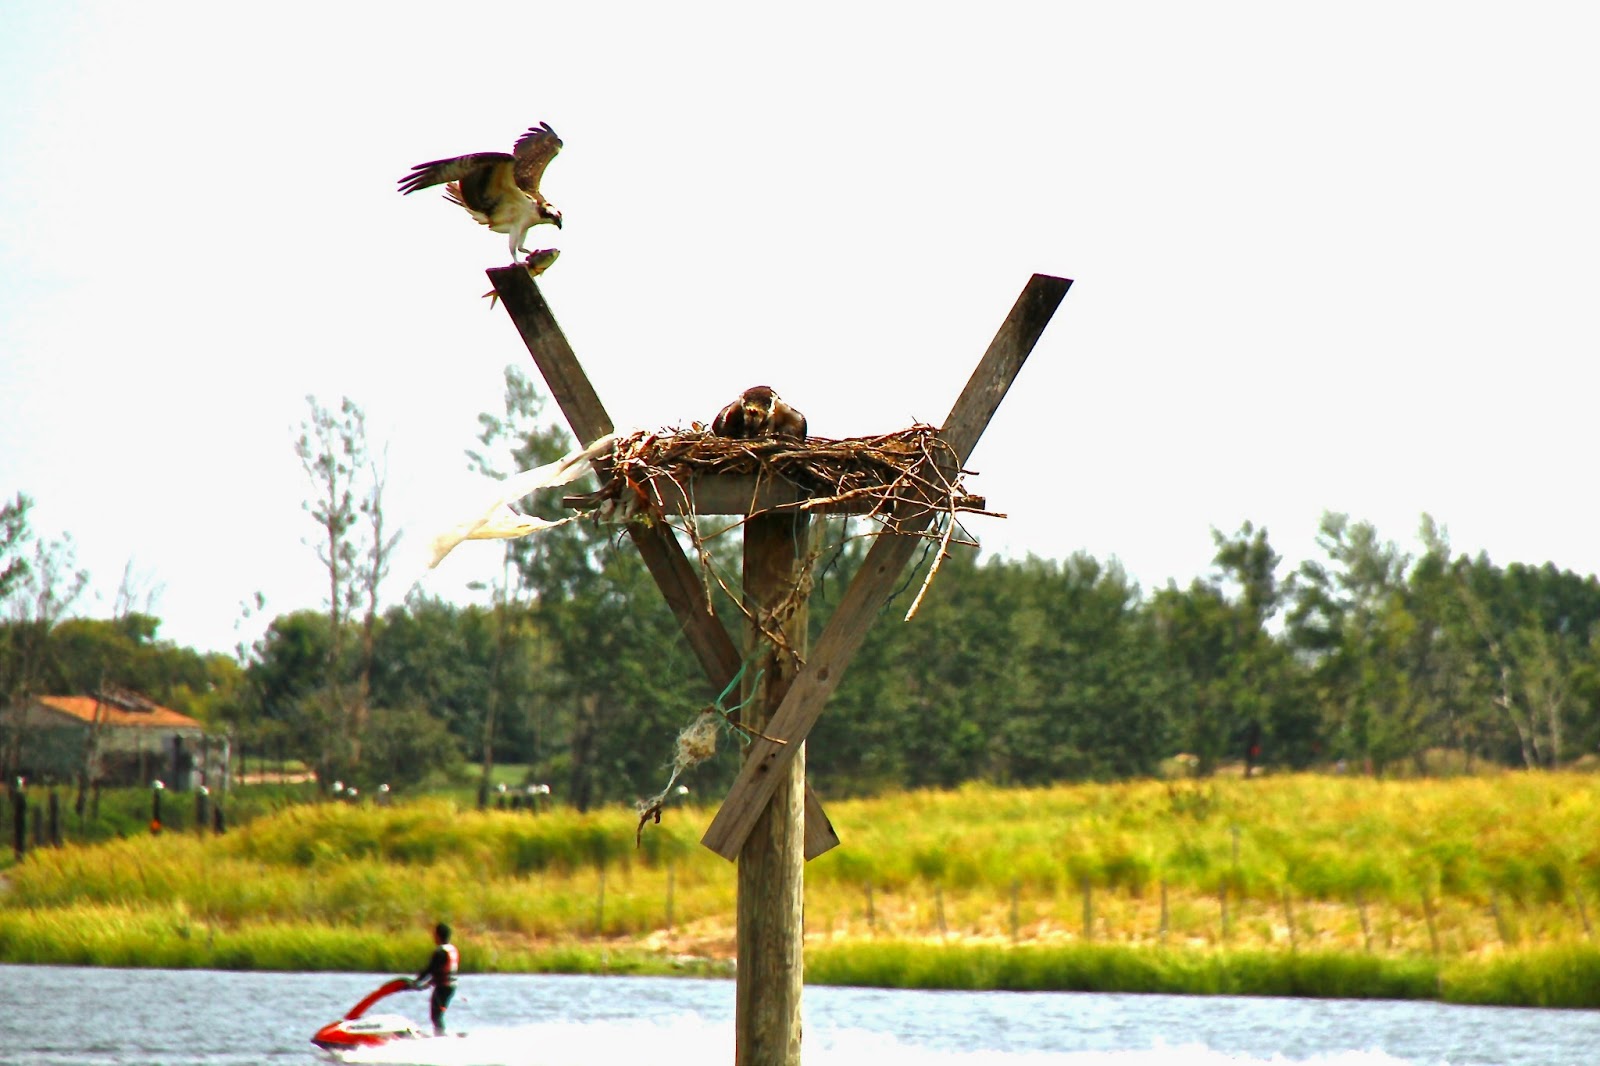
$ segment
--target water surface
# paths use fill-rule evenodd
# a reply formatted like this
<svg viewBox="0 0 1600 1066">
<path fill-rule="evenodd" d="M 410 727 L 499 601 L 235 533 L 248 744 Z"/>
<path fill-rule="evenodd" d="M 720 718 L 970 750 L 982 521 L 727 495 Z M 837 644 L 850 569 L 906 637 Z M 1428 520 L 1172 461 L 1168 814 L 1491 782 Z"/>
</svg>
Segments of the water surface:
<svg viewBox="0 0 1600 1066">
<path fill-rule="evenodd" d="M 810 986 L 805 991 L 804 1061 L 810 1066 L 1214 1066 L 1226 1063 L 1338 1066 L 1588 1066 L 1600 1062 L 1600 1012 L 1458 1007 L 1426 1003 L 1044 993 L 911 992 Z M 0 1066 L 229 1066 L 322 1062 L 308 1038 L 391 975 L 251 973 L 0 966 Z M 451 1011 L 452 1028 L 465 1035 L 375 1049 L 359 1061 L 451 1066 L 486 1064 L 510 1066 L 707 1066 L 732 1063 L 734 988 L 732 981 L 619 977 L 468 975 Z M 426 1022 L 426 994 L 403 993 L 377 1007 Z"/>
</svg>

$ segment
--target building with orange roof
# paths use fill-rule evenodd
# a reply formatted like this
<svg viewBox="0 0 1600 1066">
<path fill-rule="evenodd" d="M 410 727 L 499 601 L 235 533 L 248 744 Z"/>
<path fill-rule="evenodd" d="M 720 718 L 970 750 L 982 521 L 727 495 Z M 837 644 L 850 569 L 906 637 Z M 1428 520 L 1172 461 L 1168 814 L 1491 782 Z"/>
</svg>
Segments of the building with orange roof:
<svg viewBox="0 0 1600 1066">
<path fill-rule="evenodd" d="M 179 790 L 192 786 L 196 772 L 205 770 L 200 758 L 205 738 L 205 726 L 197 720 L 138 695 L 119 691 L 105 691 L 89 696 L 39 696 L 17 708 L 0 711 L 8 773 L 39 781 L 71 782 L 87 771 L 90 779 L 107 785 L 146 784 L 159 778 Z"/>
</svg>

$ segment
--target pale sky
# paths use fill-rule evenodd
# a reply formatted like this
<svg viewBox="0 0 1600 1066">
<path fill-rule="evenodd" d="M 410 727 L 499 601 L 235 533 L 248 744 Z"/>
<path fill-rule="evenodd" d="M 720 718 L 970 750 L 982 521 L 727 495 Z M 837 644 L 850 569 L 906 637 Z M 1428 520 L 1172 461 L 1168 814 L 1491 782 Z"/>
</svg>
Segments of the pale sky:
<svg viewBox="0 0 1600 1066">
<path fill-rule="evenodd" d="M 531 364 L 508 318 L 479 298 L 507 244 L 430 191 L 402 198 L 394 186 L 415 162 L 509 146 L 526 127 L 547 120 L 566 143 L 543 180 L 567 226 L 533 230 L 530 243 L 563 251 L 540 285 L 617 424 L 659 427 L 706 419 L 749 384 L 770 383 L 825 437 L 877 433 L 942 419 L 1021 287 L 1036 270 L 1076 282 L 973 457 L 969 486 L 1010 518 L 971 523 L 988 552 L 1116 559 L 1148 590 L 1208 572 L 1212 529 L 1263 524 L 1290 565 L 1311 554 L 1321 512 L 1342 510 L 1410 549 L 1423 511 L 1447 525 L 1456 550 L 1594 573 L 1600 566 L 1593 409 L 1600 394 L 1599 8 L 1589 4 L 1222 3 L 748 4 L 0 3 L 0 494 L 29 493 L 40 535 L 71 534 L 96 583 L 78 613 L 104 616 L 127 564 L 153 594 L 162 637 L 203 649 L 231 649 L 243 601 L 262 591 L 270 614 L 321 606 L 325 576 L 308 546 L 307 486 L 291 447 L 309 395 L 364 407 L 376 449 L 388 444 L 391 511 L 419 546 L 441 523 L 439 482 L 460 481 L 479 412 L 500 410 L 503 367 Z M 465 602 L 467 581 L 496 570 L 498 543 L 462 545 L 425 587 Z"/>
</svg>

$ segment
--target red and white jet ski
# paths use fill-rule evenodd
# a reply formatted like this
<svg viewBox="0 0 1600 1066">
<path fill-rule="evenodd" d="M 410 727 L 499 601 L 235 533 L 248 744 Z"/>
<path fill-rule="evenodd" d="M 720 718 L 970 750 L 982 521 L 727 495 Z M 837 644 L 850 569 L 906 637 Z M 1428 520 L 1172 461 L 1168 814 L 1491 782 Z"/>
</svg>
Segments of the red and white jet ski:
<svg viewBox="0 0 1600 1066">
<path fill-rule="evenodd" d="M 427 1035 L 409 1019 L 399 1014 L 381 1014 L 365 1017 L 365 1012 L 378 1001 L 390 995 L 413 988 L 411 980 L 406 978 L 395 978 L 382 985 L 357 1003 L 342 1018 L 323 1027 L 311 1038 L 311 1042 L 324 1050 L 337 1053 L 384 1044 L 394 1041 L 418 1038 Z"/>
</svg>

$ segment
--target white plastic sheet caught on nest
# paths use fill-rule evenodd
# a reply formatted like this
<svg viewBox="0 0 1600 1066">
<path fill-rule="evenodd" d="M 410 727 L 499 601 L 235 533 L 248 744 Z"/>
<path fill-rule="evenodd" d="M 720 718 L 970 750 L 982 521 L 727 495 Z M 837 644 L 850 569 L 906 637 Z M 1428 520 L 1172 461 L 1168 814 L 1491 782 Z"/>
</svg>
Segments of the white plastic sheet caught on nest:
<svg viewBox="0 0 1600 1066">
<path fill-rule="evenodd" d="M 481 508 L 432 539 L 429 569 L 435 568 L 464 539 L 511 539 L 558 526 L 573 520 L 577 515 L 552 521 L 521 513 L 511 508 L 510 503 L 543 489 L 567 485 L 592 471 L 591 459 L 612 449 L 615 435 L 609 435 L 552 463 L 513 475 L 495 484 L 494 494 Z"/>
</svg>

